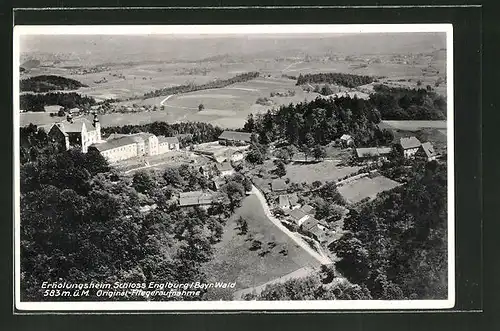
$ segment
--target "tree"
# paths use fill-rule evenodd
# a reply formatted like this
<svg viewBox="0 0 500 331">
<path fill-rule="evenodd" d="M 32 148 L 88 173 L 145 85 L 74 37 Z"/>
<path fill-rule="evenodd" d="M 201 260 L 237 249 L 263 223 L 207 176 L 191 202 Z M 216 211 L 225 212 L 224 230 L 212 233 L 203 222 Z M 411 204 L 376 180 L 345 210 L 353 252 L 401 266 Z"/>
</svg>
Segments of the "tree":
<svg viewBox="0 0 500 331">
<path fill-rule="evenodd" d="M 163 175 L 163 179 L 164 179 L 167 185 L 170 185 L 174 187 L 179 187 L 183 183 L 183 179 L 179 173 L 178 169 L 174 168 L 167 168 L 164 173 Z"/>
<path fill-rule="evenodd" d="M 321 89 L 320 93 L 325 96 L 327 96 L 333 94 L 333 91 L 329 85 L 325 84 Z"/>
<path fill-rule="evenodd" d="M 276 151 L 275 156 L 283 162 L 285 163 L 289 163 L 291 158 L 291 157 L 287 149 L 285 148 L 281 148 Z"/>
<path fill-rule="evenodd" d="M 282 177 L 286 175 L 286 170 L 284 162 L 280 161 L 277 161 L 276 164 L 275 174 L 281 178 Z"/>
<path fill-rule="evenodd" d="M 316 160 L 320 160 L 325 158 L 326 156 L 326 152 L 325 148 L 319 145 L 316 145 L 313 150 L 313 155 Z"/>
<path fill-rule="evenodd" d="M 198 108 L 198 112 L 199 111 L 205 110 L 203 109 L 205 108 L 203 104 L 199 104 Z"/>
<path fill-rule="evenodd" d="M 145 193 L 151 190 L 155 187 L 155 183 L 148 172 L 143 171 L 139 171 L 133 174 L 132 186 L 136 189 L 135 190 L 141 193 Z"/>
<path fill-rule="evenodd" d="M 288 145 L 286 148 L 287 151 L 290 157 L 290 162 L 293 158 L 293 156 L 299 152 L 296 146 L 294 145 Z"/>
<path fill-rule="evenodd" d="M 264 161 L 264 157 L 260 151 L 256 148 L 251 148 L 251 149 L 247 155 L 246 158 L 247 161 L 254 164 L 262 164 Z"/>
</svg>

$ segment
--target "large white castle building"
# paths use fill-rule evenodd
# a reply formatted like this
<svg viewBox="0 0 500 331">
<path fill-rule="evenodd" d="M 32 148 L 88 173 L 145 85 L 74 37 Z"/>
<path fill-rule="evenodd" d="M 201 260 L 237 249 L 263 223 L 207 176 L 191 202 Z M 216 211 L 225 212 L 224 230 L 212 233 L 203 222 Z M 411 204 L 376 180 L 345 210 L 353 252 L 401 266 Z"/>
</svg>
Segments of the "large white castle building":
<svg viewBox="0 0 500 331">
<path fill-rule="evenodd" d="M 50 140 L 59 142 L 67 149 L 78 146 L 81 148 L 82 153 L 87 153 L 89 149 L 94 148 L 111 163 L 140 156 L 151 156 L 181 149 L 178 137 L 172 137 L 156 136 L 150 133 L 120 134 L 112 134 L 103 141 L 101 134 L 101 125 L 96 114 L 92 122 L 84 117 L 73 119 L 71 115 L 68 115 L 67 120 L 53 124 L 48 133 Z"/>
</svg>

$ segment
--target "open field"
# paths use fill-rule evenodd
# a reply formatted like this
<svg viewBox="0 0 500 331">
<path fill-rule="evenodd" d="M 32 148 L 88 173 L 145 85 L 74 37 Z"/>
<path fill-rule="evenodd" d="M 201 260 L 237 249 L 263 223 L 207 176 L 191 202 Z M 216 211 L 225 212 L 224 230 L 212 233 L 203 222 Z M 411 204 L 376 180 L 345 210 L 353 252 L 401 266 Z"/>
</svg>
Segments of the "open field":
<svg viewBox="0 0 500 331">
<path fill-rule="evenodd" d="M 446 129 L 447 127 L 447 120 L 434 120 L 424 121 L 402 120 L 401 121 L 395 120 L 382 120 L 382 126 L 385 127 L 402 130 L 410 131 L 414 130 L 415 131 L 425 128 Z"/>
<path fill-rule="evenodd" d="M 367 177 L 363 177 L 338 187 L 339 191 L 348 203 L 356 203 L 366 198 L 375 198 L 377 194 L 391 189 L 401 185 L 401 184 L 383 176 L 378 176 L 374 178 Z"/>
<path fill-rule="evenodd" d="M 221 242 L 216 245 L 216 251 L 213 260 L 205 265 L 205 271 L 217 281 L 236 282 L 236 288 L 225 290 L 232 292 L 246 288 L 257 286 L 292 272 L 303 267 L 316 267 L 320 264 L 305 251 L 298 246 L 266 217 L 258 199 L 254 194 L 244 198 L 242 205 L 224 227 L 224 234 Z M 241 216 L 248 222 L 248 234 L 244 235 L 240 233 L 235 220 Z M 261 249 L 251 250 L 252 243 L 255 239 L 261 242 Z"/>
<path fill-rule="evenodd" d="M 287 172 L 286 177 L 290 179 L 291 182 L 305 182 L 309 184 L 317 180 L 323 182 L 337 180 L 358 171 L 362 167 L 352 166 L 345 166 L 339 167 L 336 162 L 330 160 L 326 160 L 322 162 L 309 164 L 293 164 L 286 167 Z"/>
</svg>

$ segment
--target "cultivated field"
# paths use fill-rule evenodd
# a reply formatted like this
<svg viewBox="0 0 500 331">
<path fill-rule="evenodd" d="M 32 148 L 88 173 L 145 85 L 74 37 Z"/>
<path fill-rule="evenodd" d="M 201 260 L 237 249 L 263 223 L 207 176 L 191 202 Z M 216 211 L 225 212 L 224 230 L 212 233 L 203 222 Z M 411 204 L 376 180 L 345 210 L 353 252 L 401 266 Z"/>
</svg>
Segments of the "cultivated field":
<svg viewBox="0 0 500 331">
<path fill-rule="evenodd" d="M 305 182 L 309 184 L 315 181 L 319 181 L 323 182 L 337 180 L 358 171 L 362 167 L 352 166 L 338 166 L 336 161 L 326 160 L 322 162 L 310 164 L 293 164 L 286 167 L 287 172 L 286 177 L 290 179 L 291 182 L 298 182 L 300 183 Z"/>
<path fill-rule="evenodd" d="M 375 198 L 377 194 L 391 189 L 401 185 L 401 184 L 383 176 L 378 176 L 373 178 L 367 177 L 363 177 L 338 187 L 339 191 L 348 203 L 356 203 L 366 198 Z"/>
<path fill-rule="evenodd" d="M 208 275 L 212 276 L 214 281 L 236 282 L 236 289 L 214 290 L 214 298 L 229 299 L 235 291 L 250 287 L 254 287 L 290 273 L 305 266 L 316 267 L 320 264 L 305 251 L 299 247 L 285 234 L 266 218 L 257 196 L 251 195 L 245 198 L 241 206 L 225 226 L 222 241 L 216 245 L 216 251 L 213 260 L 204 266 Z M 248 231 L 246 235 L 240 233 L 235 220 L 241 216 L 248 222 Z M 253 241 L 261 241 L 261 249 L 252 250 Z"/>
</svg>

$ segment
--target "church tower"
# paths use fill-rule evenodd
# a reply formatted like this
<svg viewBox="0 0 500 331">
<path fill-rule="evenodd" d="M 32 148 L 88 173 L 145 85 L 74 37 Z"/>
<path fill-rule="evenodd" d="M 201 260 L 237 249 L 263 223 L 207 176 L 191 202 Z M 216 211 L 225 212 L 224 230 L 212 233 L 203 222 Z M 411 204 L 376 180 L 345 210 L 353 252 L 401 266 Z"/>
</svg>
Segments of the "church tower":
<svg viewBox="0 0 500 331">
<path fill-rule="evenodd" d="M 97 136 L 97 142 L 101 142 L 101 127 L 100 122 L 98 118 L 97 113 L 94 113 L 93 125 L 95 128 Z"/>
</svg>

